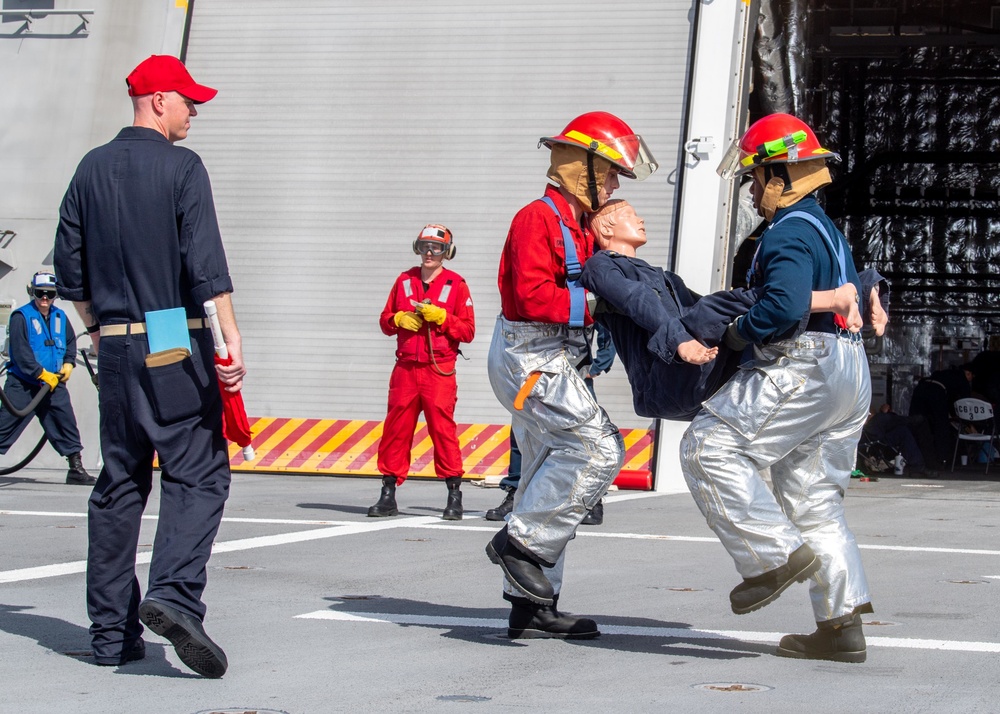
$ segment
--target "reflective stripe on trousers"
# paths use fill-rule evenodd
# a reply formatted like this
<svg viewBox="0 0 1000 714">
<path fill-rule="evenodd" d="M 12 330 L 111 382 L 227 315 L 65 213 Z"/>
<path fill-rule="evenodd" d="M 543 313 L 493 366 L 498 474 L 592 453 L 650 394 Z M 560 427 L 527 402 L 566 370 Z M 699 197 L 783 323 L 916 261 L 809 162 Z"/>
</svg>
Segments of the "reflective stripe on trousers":
<svg viewBox="0 0 1000 714">
<path fill-rule="evenodd" d="M 498 316 L 488 358 L 489 379 L 496 397 L 512 415 L 512 428 L 522 455 L 522 473 L 508 525 L 508 535 L 543 560 L 556 564 L 545 571 L 557 593 L 560 589 L 563 553 L 587 511 L 603 497 L 624 463 L 624 444 L 618 429 L 591 395 L 575 367 L 587 350 L 584 331 L 560 325 L 508 321 Z M 541 373 L 520 411 L 513 408 L 513 402 L 531 372 Z M 517 594 L 505 584 L 508 593 Z"/>
<path fill-rule="evenodd" d="M 708 400 L 685 433 L 680 450 L 682 470 L 695 501 L 746 579 L 783 565 L 791 552 L 806 541 L 820 558 L 822 564 L 811 585 L 811 598 L 817 623 L 846 615 L 871 599 L 858 547 L 844 517 L 843 500 L 855 462 L 857 445 L 869 409 L 871 392 L 868 365 L 862 344 L 854 337 L 808 332 L 794 339 L 755 348 L 755 358 Z M 773 486 L 770 490 L 761 472 L 769 469 Z"/>
</svg>

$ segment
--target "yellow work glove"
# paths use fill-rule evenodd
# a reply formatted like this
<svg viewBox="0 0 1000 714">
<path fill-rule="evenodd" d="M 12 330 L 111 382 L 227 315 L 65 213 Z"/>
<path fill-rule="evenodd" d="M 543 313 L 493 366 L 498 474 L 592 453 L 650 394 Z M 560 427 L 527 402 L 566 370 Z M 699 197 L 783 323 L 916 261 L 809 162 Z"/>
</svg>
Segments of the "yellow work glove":
<svg viewBox="0 0 1000 714">
<path fill-rule="evenodd" d="M 55 390 L 59 383 L 59 375 L 56 374 L 43 369 L 38 378 L 40 381 L 48 385 L 51 391 Z"/>
<path fill-rule="evenodd" d="M 428 303 L 419 303 L 416 308 L 427 322 L 433 322 L 439 325 L 443 324 L 447 316 L 446 310 L 439 306 Z"/>
<path fill-rule="evenodd" d="M 60 381 L 64 383 L 68 381 L 70 377 L 74 367 L 73 363 L 64 363 L 60 371 Z"/>
<path fill-rule="evenodd" d="M 419 315 L 413 312 L 399 311 L 394 316 L 394 322 L 397 327 L 416 332 L 420 328 L 423 323 L 423 318 Z"/>
</svg>

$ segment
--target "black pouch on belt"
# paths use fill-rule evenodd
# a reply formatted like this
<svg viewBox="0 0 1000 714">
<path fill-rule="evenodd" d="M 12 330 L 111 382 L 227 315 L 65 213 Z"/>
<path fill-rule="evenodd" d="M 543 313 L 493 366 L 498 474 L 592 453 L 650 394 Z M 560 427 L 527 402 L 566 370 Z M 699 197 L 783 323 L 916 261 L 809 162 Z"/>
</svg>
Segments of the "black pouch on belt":
<svg viewBox="0 0 1000 714">
<path fill-rule="evenodd" d="M 201 410 L 201 398 L 190 352 L 185 348 L 173 348 L 150 354 L 144 359 L 150 388 L 150 397 L 157 421 L 162 424 L 169 424 L 193 416 Z"/>
</svg>

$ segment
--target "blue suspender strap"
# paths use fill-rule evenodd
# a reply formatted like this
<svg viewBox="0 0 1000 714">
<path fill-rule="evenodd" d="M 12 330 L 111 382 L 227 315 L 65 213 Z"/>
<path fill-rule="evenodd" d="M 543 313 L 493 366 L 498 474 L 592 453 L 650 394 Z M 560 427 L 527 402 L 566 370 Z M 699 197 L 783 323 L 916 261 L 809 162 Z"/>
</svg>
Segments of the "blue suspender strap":
<svg viewBox="0 0 1000 714">
<path fill-rule="evenodd" d="M 847 275 L 845 253 L 843 242 L 839 240 L 836 246 L 828 231 L 819 219 L 812 215 L 803 211 L 794 211 L 783 216 L 778 222 L 772 225 L 777 225 L 785 220 L 789 218 L 795 217 L 803 219 L 810 223 L 823 236 L 838 262 L 840 278 L 840 284 L 842 285 L 848 282 Z"/>
<path fill-rule="evenodd" d="M 571 233 L 563 221 L 559 211 L 550 197 L 544 195 L 540 200 L 547 204 L 558 219 L 564 243 L 566 269 L 567 273 L 567 287 L 570 292 L 570 314 L 568 323 L 570 327 L 583 327 L 586 307 L 586 297 L 584 288 L 578 284 L 579 277 L 582 272 L 582 267 L 578 259 L 576 248 Z"/>
</svg>

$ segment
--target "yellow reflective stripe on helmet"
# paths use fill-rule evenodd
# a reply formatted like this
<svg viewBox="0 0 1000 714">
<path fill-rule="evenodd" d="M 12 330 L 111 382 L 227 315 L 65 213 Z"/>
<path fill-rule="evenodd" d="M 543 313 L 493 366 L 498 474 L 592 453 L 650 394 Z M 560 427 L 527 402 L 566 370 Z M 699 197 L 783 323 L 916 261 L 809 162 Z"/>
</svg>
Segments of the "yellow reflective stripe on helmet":
<svg viewBox="0 0 1000 714">
<path fill-rule="evenodd" d="M 614 161 L 619 161 L 623 159 L 623 155 L 609 146 L 599 141 L 585 135 L 575 130 L 566 132 L 565 137 L 579 141 L 603 155 Z"/>
</svg>

